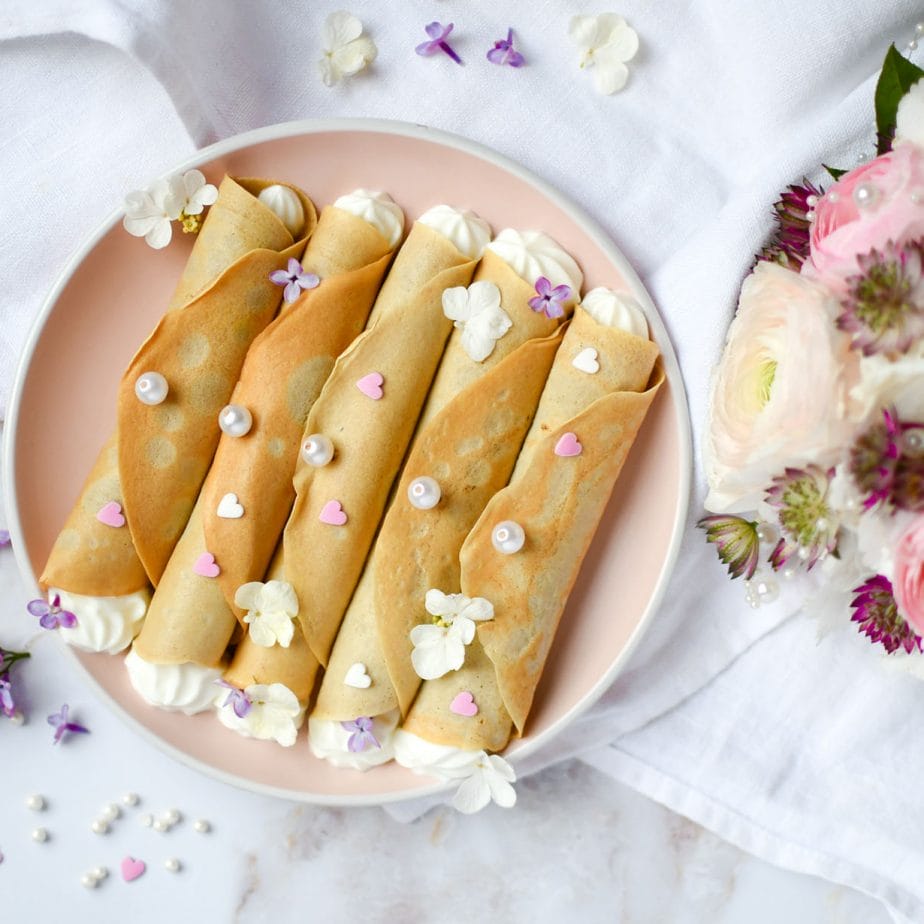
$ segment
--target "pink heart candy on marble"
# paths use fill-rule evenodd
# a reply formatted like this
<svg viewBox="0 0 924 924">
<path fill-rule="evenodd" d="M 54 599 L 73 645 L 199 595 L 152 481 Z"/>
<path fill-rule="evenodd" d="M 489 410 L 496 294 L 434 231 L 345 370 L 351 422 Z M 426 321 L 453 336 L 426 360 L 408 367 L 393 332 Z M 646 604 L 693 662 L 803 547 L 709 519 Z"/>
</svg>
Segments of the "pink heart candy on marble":
<svg viewBox="0 0 924 924">
<path fill-rule="evenodd" d="M 471 717 L 477 714 L 479 710 L 472 693 L 467 691 L 464 691 L 457 694 L 450 704 L 450 711 L 460 716 Z"/>
<path fill-rule="evenodd" d="M 214 554 L 207 552 L 203 552 L 196 560 L 193 566 L 193 571 L 200 576 L 212 578 L 217 577 L 220 573 L 220 568 L 215 559 Z"/>
<path fill-rule="evenodd" d="M 557 456 L 564 457 L 573 457 L 582 454 L 583 447 L 573 432 L 567 432 L 560 437 L 555 447 L 554 451 Z"/>
<path fill-rule="evenodd" d="M 374 400 L 380 400 L 383 396 L 383 388 L 384 378 L 379 372 L 372 372 L 359 379 L 356 383 L 357 388 L 365 395 Z"/>
<path fill-rule="evenodd" d="M 135 859 L 127 855 L 121 862 L 121 873 L 124 881 L 130 882 L 140 877 L 146 871 L 146 865 L 144 861 Z"/>
<path fill-rule="evenodd" d="M 96 519 L 105 525 L 116 528 L 124 526 L 126 521 L 120 504 L 114 501 L 110 501 L 101 508 L 96 515 Z"/>
<path fill-rule="evenodd" d="M 343 511 L 342 504 L 336 500 L 330 500 L 324 506 L 321 511 L 319 518 L 321 522 L 329 525 L 342 526 L 347 522 L 347 514 Z"/>
</svg>

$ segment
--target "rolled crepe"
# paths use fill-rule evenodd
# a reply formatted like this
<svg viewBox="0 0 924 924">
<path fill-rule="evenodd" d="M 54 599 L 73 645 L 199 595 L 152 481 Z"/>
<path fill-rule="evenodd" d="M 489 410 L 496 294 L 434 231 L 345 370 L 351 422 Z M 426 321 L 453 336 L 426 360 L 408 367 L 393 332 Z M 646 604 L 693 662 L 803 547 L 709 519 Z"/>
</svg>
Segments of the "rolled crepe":
<svg viewBox="0 0 924 924">
<path fill-rule="evenodd" d="M 60 630 L 71 643 L 92 650 L 119 651 L 129 643 L 146 608 L 150 583 L 157 584 L 169 554 L 185 526 L 218 440 L 218 412 L 229 398 L 249 346 L 275 315 L 283 291 L 268 280 L 268 273 L 301 254 L 317 220 L 313 204 L 299 189 L 265 180 L 225 178 L 199 234 L 165 316 L 131 362 L 120 384 L 117 429 L 101 452 L 51 552 L 39 583 L 79 617 L 77 628 Z M 154 371 L 165 377 L 169 389 L 165 400 L 154 407 L 141 402 L 134 391 L 140 375 Z"/>
<path fill-rule="evenodd" d="M 574 261 L 545 235 L 526 237 L 508 229 L 490 246 L 476 274 L 466 308 L 487 298 L 480 286 L 497 287 L 500 307 L 512 323 L 492 325 L 495 332 L 504 331 L 483 359 L 484 346 L 471 336 L 486 324 L 477 316 L 458 322 L 448 344 L 392 502 L 342 626 L 309 723 L 309 740 L 315 754 L 342 765 L 365 766 L 391 758 L 391 735 L 400 713 L 406 713 L 421 681 L 411 666 L 409 632 L 420 621 L 427 592 L 432 588 L 457 593 L 460 579 L 458 557 L 462 543 L 491 497 L 507 483 L 534 414 L 563 333 L 559 326 L 578 297 L 583 276 Z M 523 266 L 527 261 L 503 258 L 494 250 L 515 235 L 524 248 L 537 250 L 541 259 L 538 274 L 569 287 L 574 296 L 564 305 L 562 317 L 551 318 L 529 305 L 537 297 L 533 282 L 524 281 L 510 263 Z M 373 718 L 377 748 L 350 752 L 347 724 L 359 717 Z M 441 491 L 436 506 L 422 509 L 409 500 L 420 477 L 434 478 Z M 366 688 L 351 683 L 350 672 L 358 662 L 371 683 Z M 454 309 L 454 297 L 443 302 L 451 314 L 467 314 Z"/>
<path fill-rule="evenodd" d="M 645 337 L 644 318 L 635 306 L 605 290 L 593 290 L 577 310 L 557 356 L 532 425 L 508 486 L 491 500 L 464 543 L 460 556 L 462 593 L 468 598 L 483 598 L 493 605 L 493 619 L 479 623 L 474 640 L 466 648 L 462 667 L 423 683 L 403 728 L 395 737 L 396 759 L 406 767 L 440 776 L 440 765 L 454 753 L 467 752 L 474 763 L 483 752 L 503 750 L 514 731 L 522 733 L 562 611 L 618 475 L 664 374 L 656 363 L 658 348 Z M 496 527 L 507 520 L 521 525 L 526 539 L 520 551 L 503 555 L 491 540 Z"/>
<path fill-rule="evenodd" d="M 292 645 L 260 650 L 249 635 L 240 641 L 225 680 L 241 688 L 278 682 L 284 677 L 301 676 L 303 688 L 310 692 L 320 660 L 325 660 L 360 573 L 392 484 L 452 326 L 443 313 L 441 301 L 445 288 L 467 285 L 491 232 L 487 225 L 474 214 L 439 205 L 419 217 L 398 256 L 376 304 L 369 328 L 340 359 L 308 419 L 305 434 L 327 434 L 337 450 L 332 462 L 320 468 L 302 464 L 294 479 L 299 494 L 284 535 L 284 575 L 295 589 L 299 605 L 299 622 Z M 335 501 L 346 518 L 342 526 L 320 521 L 321 513 L 330 501 Z M 381 375 L 381 398 L 371 397 L 357 385 L 372 372 Z"/>
<path fill-rule="evenodd" d="M 190 521 L 169 562 L 127 665 L 143 697 L 162 707 L 191 709 L 210 705 L 197 694 L 191 701 L 187 690 L 206 685 L 219 675 L 219 665 L 238 621 L 233 601 L 239 586 L 262 578 L 294 500 L 292 480 L 305 420 L 337 358 L 362 329 L 401 233 L 404 220 L 399 208 L 383 194 L 375 194 L 378 209 L 392 220 L 379 222 L 388 238 L 369 220 L 346 210 L 364 211 L 365 198 L 357 193 L 324 210 L 304 257 L 304 270 L 320 277 L 319 285 L 302 293 L 253 343 L 233 394 L 234 403 L 253 423 L 243 436 L 224 433 Z M 170 690 L 149 681 L 158 674 L 137 662 L 160 666 L 184 665 L 184 701 L 176 703 Z"/>
</svg>

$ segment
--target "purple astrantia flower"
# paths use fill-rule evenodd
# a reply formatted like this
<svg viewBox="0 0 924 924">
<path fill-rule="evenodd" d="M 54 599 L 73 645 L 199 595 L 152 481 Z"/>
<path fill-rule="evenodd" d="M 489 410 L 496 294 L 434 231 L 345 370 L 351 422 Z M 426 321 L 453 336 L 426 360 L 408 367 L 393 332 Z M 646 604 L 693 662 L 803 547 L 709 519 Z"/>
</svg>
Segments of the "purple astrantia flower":
<svg viewBox="0 0 924 924">
<path fill-rule="evenodd" d="M 369 747 L 382 748 L 373 733 L 373 719 L 369 717 L 358 717 L 354 720 L 349 722 L 341 722 L 342 729 L 352 732 L 347 743 L 348 748 L 351 753 L 356 753 L 364 751 Z"/>
<path fill-rule="evenodd" d="M 230 691 L 222 706 L 225 707 L 230 705 L 237 717 L 242 719 L 246 717 L 252 708 L 252 701 L 245 691 L 223 680 L 215 681 L 217 685 L 224 687 Z"/>
<path fill-rule="evenodd" d="M 416 46 L 415 50 L 418 55 L 425 56 L 431 56 L 441 51 L 461 66 L 462 61 L 446 40 L 454 26 L 453 22 L 445 26 L 438 22 L 434 21 L 425 26 L 425 31 L 431 40 Z"/>
<path fill-rule="evenodd" d="M 858 630 L 869 637 L 873 643 L 881 643 L 890 654 L 902 647 L 908 655 L 916 650 L 922 652 L 922 640 L 900 614 L 895 601 L 891 582 L 883 575 L 876 575 L 852 591 L 857 595 L 850 603 L 855 611 L 851 619 L 858 624 Z"/>
<path fill-rule="evenodd" d="M 781 569 L 793 555 L 797 556 L 809 571 L 819 559 L 824 558 L 837 547 L 838 523 L 827 502 L 827 493 L 833 469 L 825 470 L 815 465 L 809 465 L 804 469 L 786 467 L 784 475 L 776 477 L 766 495 L 766 502 L 777 509 L 782 536 L 768 559 L 775 571 Z"/>
<path fill-rule="evenodd" d="M 3 673 L 0 677 L 0 713 L 8 717 L 12 717 L 15 712 L 15 705 L 10 678 L 8 673 Z"/>
<path fill-rule="evenodd" d="M 702 518 L 697 525 L 706 530 L 707 541 L 716 544 L 718 556 L 723 563 L 727 565 L 730 576 L 736 578 L 744 575 L 746 579 L 753 578 L 759 559 L 759 541 L 756 522 L 730 515 L 715 515 Z"/>
<path fill-rule="evenodd" d="M 549 319 L 562 317 L 565 312 L 562 306 L 571 296 L 571 287 L 567 285 L 560 285 L 553 288 L 548 277 L 540 276 L 535 283 L 536 296 L 528 301 L 529 308 L 538 313 L 544 313 Z"/>
<path fill-rule="evenodd" d="M 319 285 L 320 279 L 316 274 L 306 273 L 298 260 L 290 257 L 286 270 L 275 270 L 269 274 L 270 281 L 277 285 L 285 287 L 283 297 L 286 303 L 291 304 L 297 300 L 302 291 L 312 289 Z"/>
<path fill-rule="evenodd" d="M 803 185 L 791 185 L 774 205 L 777 222 L 777 228 L 770 243 L 759 256 L 761 260 L 777 262 L 784 266 L 798 271 L 809 254 L 810 229 L 811 225 L 810 213 L 819 199 L 823 196 L 823 191 L 804 179 Z"/>
<path fill-rule="evenodd" d="M 889 241 L 880 252 L 875 249 L 856 258 L 861 272 L 847 279 L 847 292 L 842 301 L 843 311 L 837 319 L 838 328 L 852 334 L 852 345 L 868 356 L 880 352 L 893 359 L 906 352 L 912 343 L 924 336 L 924 277 L 921 248 L 917 245 L 898 247 Z"/>
<path fill-rule="evenodd" d="M 505 40 L 499 40 L 495 42 L 493 48 L 487 52 L 487 59 L 495 64 L 501 65 L 505 65 L 517 68 L 521 67 L 525 62 L 522 54 L 517 51 L 513 48 L 513 33 L 512 28 L 508 28 L 507 36 Z"/>
<path fill-rule="evenodd" d="M 48 716 L 47 720 L 49 725 L 53 726 L 55 729 L 53 744 L 59 743 L 66 734 L 73 733 L 89 733 L 89 729 L 77 723 L 69 721 L 69 705 L 63 704 L 59 713 Z"/>
<path fill-rule="evenodd" d="M 72 628 L 76 626 L 78 621 L 75 614 L 60 607 L 60 596 L 56 594 L 50 604 L 41 598 L 30 601 L 27 605 L 27 609 L 30 614 L 39 618 L 40 625 L 45 629 Z"/>
</svg>

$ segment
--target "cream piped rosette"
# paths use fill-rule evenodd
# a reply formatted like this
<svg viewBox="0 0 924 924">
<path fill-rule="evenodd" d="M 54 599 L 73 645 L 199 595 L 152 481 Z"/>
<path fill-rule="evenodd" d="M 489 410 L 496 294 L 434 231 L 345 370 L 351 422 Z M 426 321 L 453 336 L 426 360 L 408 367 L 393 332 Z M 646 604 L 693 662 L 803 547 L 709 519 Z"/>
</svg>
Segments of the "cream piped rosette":
<svg viewBox="0 0 924 924">
<path fill-rule="evenodd" d="M 309 721 L 309 742 L 315 754 L 339 765 L 348 760 L 369 762 L 368 751 L 374 750 L 379 762 L 391 756 L 392 717 L 408 711 L 421 679 L 412 666 L 412 635 L 427 603 L 432 616 L 449 604 L 447 596 L 458 590 L 460 578 L 458 556 L 461 545 L 490 498 L 507 483 L 562 339 L 562 325 L 579 294 L 583 276 L 574 260 L 546 234 L 505 229 L 489 246 L 469 288 L 444 292 L 443 308 L 455 325 L 374 548 L 346 614 Z M 335 750 L 336 739 L 348 750 L 350 740 L 342 733 L 343 723 L 356 722 L 359 716 L 377 722 L 376 747 L 352 754 Z M 536 280 L 543 276 L 555 285 L 566 285 L 573 294 L 564 300 L 560 316 L 550 317 L 537 307 Z M 368 679 L 366 686 L 349 682 L 349 671 L 360 663 Z M 415 500 L 415 491 L 436 485 L 434 496 Z M 490 617 L 475 606 L 465 611 L 475 620 Z"/>
<path fill-rule="evenodd" d="M 439 205 L 418 218 L 396 258 L 365 331 L 341 357 L 306 421 L 304 436 L 325 438 L 333 453 L 320 466 L 301 460 L 295 476 L 297 498 L 284 533 L 284 544 L 273 563 L 269 578 L 280 577 L 292 585 L 299 600 L 299 624 L 289 647 L 260 648 L 249 634 L 240 641 L 224 679 L 243 691 L 255 684 L 296 683 L 300 701 L 306 705 L 320 661 L 326 659 L 367 555 L 392 483 L 453 325 L 442 312 L 441 297 L 444 289 L 468 284 L 491 232 L 486 223 L 472 212 Z"/>
<path fill-rule="evenodd" d="M 589 293 L 576 312 L 553 365 L 536 414 L 507 487 L 493 496 L 464 542 L 460 555 L 462 596 L 489 600 L 495 618 L 479 623 L 461 666 L 423 683 L 401 731 L 395 735 L 395 757 L 403 766 L 445 779 L 462 779 L 464 766 L 484 768 L 487 753 L 503 750 L 513 733 L 522 733 L 566 600 L 627 455 L 663 377 L 655 344 L 648 340 L 644 316 L 630 298 L 600 288 Z M 520 541 L 504 547 L 496 532 L 506 526 L 507 537 L 521 529 Z"/>
<path fill-rule="evenodd" d="M 401 233 L 402 212 L 385 194 L 356 192 L 324 209 L 303 260 L 305 272 L 313 272 L 321 281 L 285 307 L 276 320 L 256 339 L 246 359 L 231 400 L 252 422 L 244 434 L 223 433 L 193 514 L 169 562 L 133 651 L 135 656 L 150 665 L 192 665 L 215 672 L 208 680 L 219 676 L 222 657 L 238 623 L 248 610 L 247 599 L 238 599 L 241 588 L 262 580 L 295 498 L 292 482 L 305 420 L 337 358 L 363 328 Z M 389 214 L 388 238 L 368 219 L 378 211 Z M 143 681 L 139 692 L 149 700 L 148 672 L 134 671 Z M 169 709 L 165 696 L 156 694 L 154 703 Z M 190 671 L 206 683 L 207 675 L 190 667 Z M 294 617 L 298 609 L 296 600 L 288 615 Z M 374 209 L 364 200 L 374 198 Z"/>
<path fill-rule="evenodd" d="M 113 652 L 128 644 L 139 625 L 149 596 L 149 584 L 159 582 L 164 564 L 186 523 L 218 440 L 218 413 L 229 397 L 250 344 L 272 319 L 283 292 L 267 280 L 269 272 L 301 254 L 317 220 L 312 202 L 295 187 L 264 180 L 225 178 L 198 235 L 165 316 L 131 362 L 120 386 L 117 429 L 100 453 L 78 499 L 52 549 L 39 583 L 51 594 L 67 595 L 80 629 L 64 635 L 72 644 L 89 650 Z M 168 383 L 166 397 L 157 405 L 144 404 L 136 393 L 139 377 L 154 371 Z"/>
</svg>

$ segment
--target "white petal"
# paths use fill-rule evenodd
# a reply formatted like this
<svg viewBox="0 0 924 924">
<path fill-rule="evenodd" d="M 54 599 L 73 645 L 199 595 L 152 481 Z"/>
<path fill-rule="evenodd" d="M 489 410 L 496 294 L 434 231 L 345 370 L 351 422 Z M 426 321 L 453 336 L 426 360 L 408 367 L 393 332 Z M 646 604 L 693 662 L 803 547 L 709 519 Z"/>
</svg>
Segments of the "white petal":
<svg viewBox="0 0 924 924">
<path fill-rule="evenodd" d="M 446 288 L 442 294 L 442 304 L 444 315 L 453 321 L 464 322 L 470 318 L 471 312 L 468 290 L 462 286 Z"/>
<path fill-rule="evenodd" d="M 461 344 L 467 355 L 475 362 L 482 362 L 493 353 L 496 342 L 495 338 L 477 327 L 473 321 L 465 325 L 461 335 Z"/>
<path fill-rule="evenodd" d="M 908 141 L 924 147 L 924 78 L 912 86 L 899 103 L 896 116 L 896 127 L 895 138 L 896 142 Z"/>
<path fill-rule="evenodd" d="M 206 182 L 204 174 L 196 168 L 185 172 L 182 177 L 182 181 L 186 198 L 191 199 L 200 188 L 204 186 Z"/>
<path fill-rule="evenodd" d="M 434 644 L 437 637 L 440 637 L 448 631 L 445 627 L 427 624 L 421 624 L 414 627 L 409 634 L 410 641 L 415 646 L 425 646 Z"/>
<path fill-rule="evenodd" d="M 131 217 L 126 215 L 123 221 L 123 228 L 130 234 L 137 237 L 144 237 L 149 233 L 163 220 L 163 216 Z"/>
<path fill-rule="evenodd" d="M 628 79 L 628 68 L 623 64 L 618 63 L 610 66 L 599 66 L 594 68 L 594 79 L 597 90 L 603 95 L 611 95 L 624 87 Z"/>
<path fill-rule="evenodd" d="M 135 191 L 126 195 L 124 200 L 123 207 L 127 218 L 142 219 L 154 217 L 158 218 L 162 217 L 162 212 L 154 202 L 149 193 L 145 191 Z"/>
<path fill-rule="evenodd" d="M 493 312 L 499 309 L 501 297 L 499 288 L 491 281 L 478 281 L 468 287 L 468 300 L 472 317 L 485 312 Z"/>
<path fill-rule="evenodd" d="M 432 615 L 443 617 L 455 615 L 468 602 L 468 598 L 461 594 L 445 594 L 437 589 L 429 589 L 425 597 L 425 609 Z"/>
<path fill-rule="evenodd" d="M 505 808 L 509 808 L 515 805 L 517 797 L 514 787 L 507 781 L 493 774 L 486 774 L 486 782 L 490 791 L 490 796 L 493 801 L 500 806 Z"/>
<path fill-rule="evenodd" d="M 248 582 L 238 587 L 234 599 L 235 605 L 242 609 L 249 610 L 255 610 L 259 609 L 261 595 L 264 585 L 260 582 Z"/>
<path fill-rule="evenodd" d="M 364 37 L 334 51 L 332 55 L 334 66 L 338 68 L 344 76 L 352 76 L 359 72 L 376 57 L 377 49 L 373 42 L 369 39 Z"/>
<path fill-rule="evenodd" d="M 569 37 L 580 49 L 592 49 L 597 43 L 599 34 L 598 23 L 598 17 L 589 16 L 576 16 L 572 18 L 569 28 Z"/>
<path fill-rule="evenodd" d="M 293 586 L 288 582 L 276 580 L 270 580 L 263 586 L 259 596 L 258 608 L 263 611 L 281 611 L 293 617 L 298 615 L 298 600 Z"/>
<path fill-rule="evenodd" d="M 187 204 L 186 209 L 187 214 L 200 214 L 204 207 L 213 205 L 218 200 L 218 188 L 211 184 L 206 184 L 195 192 Z"/>
<path fill-rule="evenodd" d="M 462 813 L 467 814 L 474 814 L 488 805 L 491 800 L 491 791 L 489 786 L 480 770 L 476 770 L 472 775 L 462 782 L 452 799 L 452 806 Z"/>
<path fill-rule="evenodd" d="M 270 625 L 258 614 L 248 613 L 245 617 L 245 623 L 250 623 L 249 633 L 251 639 L 257 646 L 268 648 L 272 647 L 276 642 L 276 636 Z"/>
<path fill-rule="evenodd" d="M 158 180 L 150 190 L 152 200 L 164 215 L 171 220 L 177 219 L 182 211 L 186 203 L 186 190 L 181 176 L 172 176 L 164 180 Z"/>
<path fill-rule="evenodd" d="M 363 29 L 361 21 L 349 12 L 343 11 L 337 11 L 328 16 L 324 25 L 325 48 L 331 52 L 353 41 L 361 36 Z"/>
<path fill-rule="evenodd" d="M 494 618 L 494 613 L 493 604 L 485 598 L 477 597 L 469 600 L 465 606 L 459 611 L 459 615 L 471 620 L 481 621 L 486 620 L 490 620 Z"/>
<path fill-rule="evenodd" d="M 412 664 L 417 674 L 423 679 L 437 679 L 451 670 L 459 669 L 464 661 L 465 647 L 461 640 L 457 637 L 459 633 L 441 627 L 421 625 L 414 628 L 410 634 L 411 640 L 415 647 L 412 653 Z"/>
<path fill-rule="evenodd" d="M 618 60 L 623 62 L 631 60 L 637 52 L 639 47 L 639 41 L 637 33 L 620 17 L 615 17 L 620 21 L 612 30 L 603 50 L 615 56 Z"/>
<path fill-rule="evenodd" d="M 162 249 L 168 245 L 172 237 L 172 227 L 170 221 L 165 218 L 161 218 L 145 236 L 146 242 L 154 249 Z"/>
<path fill-rule="evenodd" d="M 473 621 L 464 617 L 456 617 L 453 621 L 447 633 L 448 637 L 458 640 L 463 646 L 471 643 L 474 638 L 476 627 Z"/>
<path fill-rule="evenodd" d="M 487 759 L 494 773 L 503 780 L 512 783 L 516 781 L 516 774 L 511 765 L 504 759 L 498 755 L 490 755 Z"/>
</svg>

